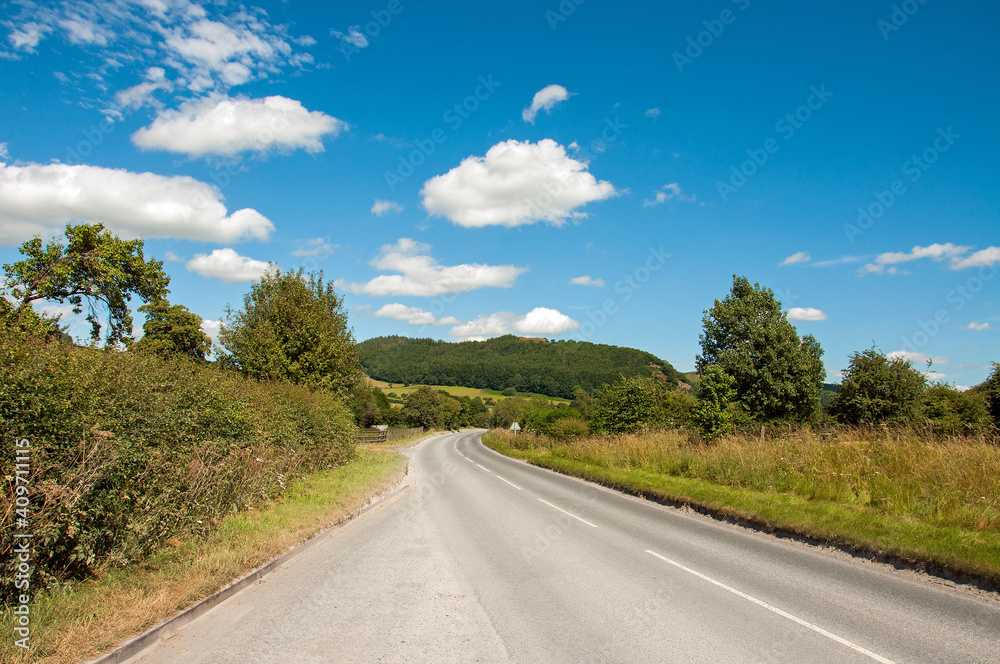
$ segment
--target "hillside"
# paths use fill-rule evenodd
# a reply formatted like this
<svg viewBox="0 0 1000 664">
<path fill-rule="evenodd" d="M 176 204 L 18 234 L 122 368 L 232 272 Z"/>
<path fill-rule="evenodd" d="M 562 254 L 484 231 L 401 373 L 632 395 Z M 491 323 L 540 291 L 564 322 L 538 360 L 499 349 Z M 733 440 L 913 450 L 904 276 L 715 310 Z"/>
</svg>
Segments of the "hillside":
<svg viewBox="0 0 1000 664">
<path fill-rule="evenodd" d="M 394 336 L 373 338 L 359 344 L 362 366 L 371 378 L 392 383 L 449 385 L 498 390 L 513 388 L 520 392 L 534 392 L 555 397 L 572 398 L 574 390 L 579 387 L 592 392 L 623 377 L 656 376 L 672 384 L 688 381 L 668 363 L 646 352 L 630 348 L 574 341 L 553 341 L 537 338 L 521 338 L 508 335 L 484 341 L 450 342 Z"/>
</svg>

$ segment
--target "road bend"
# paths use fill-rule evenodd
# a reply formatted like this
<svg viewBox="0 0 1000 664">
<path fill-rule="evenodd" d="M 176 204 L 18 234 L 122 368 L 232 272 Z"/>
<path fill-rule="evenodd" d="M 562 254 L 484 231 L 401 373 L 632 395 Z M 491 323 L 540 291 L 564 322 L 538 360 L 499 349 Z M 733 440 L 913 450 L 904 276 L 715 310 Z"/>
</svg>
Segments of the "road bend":
<svg viewBox="0 0 1000 664">
<path fill-rule="evenodd" d="M 308 551 L 188 624 L 170 632 L 130 662 L 156 663 L 419 662 L 698 662 L 963 663 L 1000 661 L 1000 599 L 996 594 L 967 590 L 934 578 L 851 557 L 843 553 L 772 536 L 625 495 L 504 457 L 482 446 L 481 431 L 436 436 L 408 451 L 411 471 L 407 488 L 328 536 Z"/>
</svg>

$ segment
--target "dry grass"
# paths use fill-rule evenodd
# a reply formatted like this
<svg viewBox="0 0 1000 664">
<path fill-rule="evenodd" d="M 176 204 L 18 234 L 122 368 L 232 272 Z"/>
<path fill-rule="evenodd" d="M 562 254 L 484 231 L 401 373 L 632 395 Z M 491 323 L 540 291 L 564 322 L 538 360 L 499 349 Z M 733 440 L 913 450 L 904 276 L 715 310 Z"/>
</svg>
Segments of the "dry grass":
<svg viewBox="0 0 1000 664">
<path fill-rule="evenodd" d="M 871 430 L 844 430 L 827 434 L 799 431 L 770 440 L 754 436 L 732 436 L 713 443 L 697 442 L 683 430 L 616 436 L 595 436 L 562 443 L 536 434 L 493 431 L 484 439 L 495 449 L 534 463 L 649 497 L 688 504 L 722 516 L 744 519 L 759 525 L 913 563 L 930 570 L 943 568 L 1000 587 L 1000 446 L 986 437 L 959 437 L 941 440 L 909 431 Z"/>
<path fill-rule="evenodd" d="M 400 480 L 405 470 L 405 458 L 395 454 L 366 450 L 342 467 L 310 475 L 294 485 L 283 498 L 259 510 L 250 510 L 226 518 L 204 540 L 173 540 L 140 565 L 121 569 L 104 569 L 96 579 L 62 587 L 36 599 L 32 606 L 31 651 L 24 652 L 12 645 L 12 638 L 6 638 L 0 648 L 0 662 L 61 664 L 91 659 L 193 604 L 330 525 L 340 521 L 365 504 L 370 497 L 384 491 Z M 11 625 L 11 613 L 3 612 L 4 624 Z"/>
<path fill-rule="evenodd" d="M 754 436 L 731 436 L 711 444 L 691 442 L 685 432 L 673 430 L 621 436 L 594 436 L 563 444 L 538 437 L 518 435 L 517 447 L 547 447 L 555 454 L 607 468 L 638 469 L 671 476 L 702 479 L 721 485 L 767 492 L 792 494 L 804 498 L 860 507 L 898 518 L 911 518 L 936 525 L 961 527 L 979 531 L 1000 531 L 1000 448 L 982 436 L 938 440 L 911 432 L 879 430 L 850 430 L 824 435 L 805 430 L 775 439 L 764 439 Z"/>
</svg>

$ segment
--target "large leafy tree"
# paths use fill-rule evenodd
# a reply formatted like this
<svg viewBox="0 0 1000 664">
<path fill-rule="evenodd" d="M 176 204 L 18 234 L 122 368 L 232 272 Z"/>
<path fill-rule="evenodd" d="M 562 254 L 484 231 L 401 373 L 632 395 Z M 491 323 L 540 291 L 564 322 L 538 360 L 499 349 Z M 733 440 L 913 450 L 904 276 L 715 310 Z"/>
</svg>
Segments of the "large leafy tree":
<svg viewBox="0 0 1000 664">
<path fill-rule="evenodd" d="M 4 265 L 6 293 L 11 299 L 8 315 L 21 319 L 32 317 L 31 304 L 37 301 L 69 302 L 75 315 L 87 310 L 87 319 L 91 326 L 91 339 L 96 342 L 101 339 L 102 321 L 107 323 L 106 342 L 114 344 L 131 339 L 132 319 L 129 303 L 134 294 L 145 302 L 166 296 L 169 279 L 162 269 L 162 262 L 143 257 L 143 240 L 126 241 L 105 230 L 103 224 L 67 224 L 65 232 L 66 244 L 54 239 L 44 245 L 39 235 L 23 244 L 19 250 L 26 258 L 16 263 Z"/>
<path fill-rule="evenodd" d="M 219 342 L 228 354 L 221 358 L 222 362 L 254 378 L 266 380 L 284 380 L 347 398 L 363 379 L 357 348 L 342 300 L 337 294 L 332 283 L 324 282 L 322 273 L 305 275 L 300 269 L 296 272 L 271 271 L 253 284 L 244 298 L 244 307 L 237 312 L 227 307 L 227 318 L 220 331 Z"/>
<path fill-rule="evenodd" d="M 901 357 L 890 358 L 874 349 L 851 354 L 849 367 L 843 371 L 842 388 L 837 394 L 832 410 L 839 420 L 851 424 L 868 424 L 894 422 L 901 423 L 912 423 L 918 418 L 926 383 L 925 376 L 911 365 L 909 361 Z"/>
<path fill-rule="evenodd" d="M 823 352 L 817 340 L 809 334 L 800 339 L 770 288 L 751 283 L 744 277 L 734 275 L 732 290 L 723 300 L 716 300 L 713 307 L 705 312 L 703 319 L 704 330 L 700 337 L 702 352 L 695 360 L 699 373 L 714 364 L 732 378 L 736 401 L 754 420 L 790 419 L 805 420 L 818 413 L 820 394 L 825 373 L 821 358 Z"/>
<path fill-rule="evenodd" d="M 158 299 L 139 307 L 139 311 L 145 313 L 146 321 L 143 326 L 144 336 L 133 347 L 163 355 L 174 354 L 184 355 L 204 361 L 211 349 L 211 339 L 201 328 L 202 318 L 182 305 L 171 305 L 166 299 Z"/>
</svg>

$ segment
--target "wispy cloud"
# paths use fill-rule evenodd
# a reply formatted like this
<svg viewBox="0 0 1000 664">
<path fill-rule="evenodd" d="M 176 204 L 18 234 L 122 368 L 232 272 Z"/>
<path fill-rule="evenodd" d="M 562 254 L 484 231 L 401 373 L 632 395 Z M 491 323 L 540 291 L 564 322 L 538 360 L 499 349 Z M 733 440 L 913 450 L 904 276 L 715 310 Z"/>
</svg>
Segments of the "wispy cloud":
<svg viewBox="0 0 1000 664">
<path fill-rule="evenodd" d="M 661 114 L 661 108 L 656 107 L 645 110 L 645 115 L 654 120 L 656 120 Z"/>
<path fill-rule="evenodd" d="M 387 200 L 376 199 L 371 209 L 371 213 L 377 216 L 381 217 L 391 213 L 399 213 L 404 209 L 403 206 L 396 202 Z"/>
<path fill-rule="evenodd" d="M 803 263 L 807 263 L 812 260 L 809 253 L 803 251 L 799 251 L 785 258 L 779 265 L 785 266 Z"/>
<path fill-rule="evenodd" d="M 668 200 L 675 199 L 686 202 L 696 202 L 696 196 L 683 194 L 682 190 L 678 183 L 670 183 L 663 186 L 660 190 L 656 192 L 654 198 L 645 200 L 643 206 L 648 207 L 662 204 Z"/>
<path fill-rule="evenodd" d="M 568 285 L 579 285 L 591 287 L 602 287 L 606 285 L 602 278 L 594 279 L 588 275 L 571 278 Z"/>
<path fill-rule="evenodd" d="M 540 110 L 544 110 L 548 113 L 551 113 L 551 109 L 558 103 L 566 100 L 570 96 L 566 88 L 560 85 L 553 84 L 545 87 L 540 90 L 534 95 L 531 105 L 523 110 L 521 119 L 533 125 L 537 115 Z"/>
</svg>

